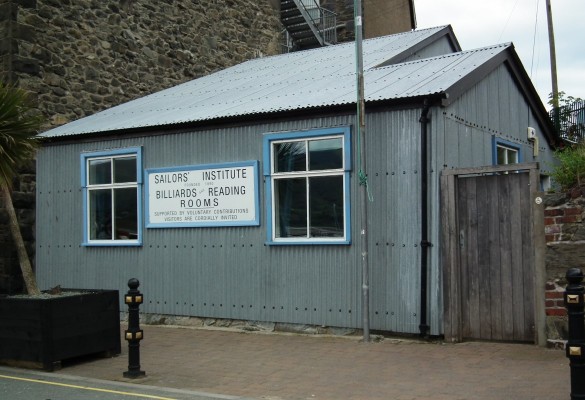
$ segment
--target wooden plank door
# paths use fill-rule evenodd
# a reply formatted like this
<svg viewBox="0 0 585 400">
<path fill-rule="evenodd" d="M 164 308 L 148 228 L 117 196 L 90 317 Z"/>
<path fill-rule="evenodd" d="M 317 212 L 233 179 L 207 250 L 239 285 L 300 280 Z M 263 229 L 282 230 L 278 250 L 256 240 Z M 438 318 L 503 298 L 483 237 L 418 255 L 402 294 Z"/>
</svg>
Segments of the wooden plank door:
<svg viewBox="0 0 585 400">
<path fill-rule="evenodd" d="M 455 341 L 469 339 L 531 342 L 535 341 L 536 327 L 535 289 L 536 281 L 533 198 L 535 182 L 529 171 L 521 171 L 493 173 L 487 175 L 467 174 L 463 171 L 459 175 L 451 174 L 450 179 L 442 180 L 443 248 L 445 323 L 445 337 Z"/>
<path fill-rule="evenodd" d="M 532 237 L 530 214 L 530 193 L 528 189 L 529 178 L 527 173 L 459 178 L 458 189 L 458 205 L 461 271 L 461 289 L 462 337 L 488 340 L 529 341 L 534 340 L 534 275 L 531 271 L 533 266 Z"/>
</svg>

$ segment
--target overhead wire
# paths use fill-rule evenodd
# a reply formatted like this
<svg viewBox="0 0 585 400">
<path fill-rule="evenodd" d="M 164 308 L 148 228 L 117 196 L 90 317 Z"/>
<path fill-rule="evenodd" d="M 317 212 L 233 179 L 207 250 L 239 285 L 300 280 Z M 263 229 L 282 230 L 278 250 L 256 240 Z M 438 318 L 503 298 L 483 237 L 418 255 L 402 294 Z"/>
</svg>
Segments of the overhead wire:
<svg viewBox="0 0 585 400">
<path fill-rule="evenodd" d="M 536 14 L 535 19 L 534 27 L 533 40 L 532 53 L 531 58 L 531 62 L 530 77 L 532 80 L 533 68 L 534 64 L 535 46 L 537 33 L 538 21 L 539 6 L 540 0 L 537 0 Z"/>
<path fill-rule="evenodd" d="M 504 32 L 506 32 L 505 31 L 513 13 L 515 9 L 518 2 L 518 0 L 516 0 L 509 14 L 506 22 L 501 32 L 497 42 L 499 43 L 500 42 Z"/>
</svg>

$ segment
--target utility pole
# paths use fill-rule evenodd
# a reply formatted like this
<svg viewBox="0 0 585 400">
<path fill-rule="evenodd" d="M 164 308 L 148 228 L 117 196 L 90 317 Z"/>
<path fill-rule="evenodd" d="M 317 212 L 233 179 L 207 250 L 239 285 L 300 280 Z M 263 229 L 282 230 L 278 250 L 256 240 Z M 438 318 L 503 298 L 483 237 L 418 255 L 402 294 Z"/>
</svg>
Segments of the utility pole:
<svg viewBox="0 0 585 400">
<path fill-rule="evenodd" d="M 354 3 L 356 58 L 357 96 L 357 131 L 358 175 L 360 187 L 360 217 L 362 225 L 360 231 L 361 240 L 362 270 L 362 309 L 363 331 L 363 342 L 370 342 L 369 296 L 369 276 L 368 253 L 367 220 L 367 213 L 368 193 L 366 167 L 365 134 L 365 110 L 364 87 L 363 61 L 362 42 L 363 33 L 362 14 L 362 5 L 361 0 L 355 0 Z"/>
<path fill-rule="evenodd" d="M 550 0 L 546 0 L 547 17 L 548 27 L 549 40 L 550 56 L 551 69 L 552 91 L 552 104 L 555 110 L 555 116 L 559 106 L 557 77 L 556 56 L 553 25 L 551 4 Z M 556 126 L 556 120 L 555 123 Z"/>
</svg>

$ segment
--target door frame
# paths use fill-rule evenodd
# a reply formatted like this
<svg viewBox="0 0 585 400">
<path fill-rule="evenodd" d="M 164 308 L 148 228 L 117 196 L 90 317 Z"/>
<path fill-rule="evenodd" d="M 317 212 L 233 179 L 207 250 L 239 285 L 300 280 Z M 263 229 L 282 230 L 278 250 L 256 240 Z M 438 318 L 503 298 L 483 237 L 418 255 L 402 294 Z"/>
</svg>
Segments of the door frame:
<svg viewBox="0 0 585 400">
<path fill-rule="evenodd" d="M 529 175 L 529 186 L 531 203 L 532 237 L 534 257 L 534 308 L 535 334 L 534 343 L 542 346 L 546 346 L 546 325 L 544 292 L 545 288 L 545 257 L 546 243 L 544 227 L 544 213 L 543 194 L 540 183 L 540 170 L 538 162 L 517 164 L 455 169 L 446 169 L 441 172 L 440 180 L 441 202 L 441 255 L 443 286 L 443 328 L 445 340 L 451 342 L 463 342 L 463 335 L 461 277 L 460 242 L 457 211 L 458 207 L 457 190 L 458 178 L 476 175 L 490 175 L 522 171 L 526 171 Z"/>
</svg>

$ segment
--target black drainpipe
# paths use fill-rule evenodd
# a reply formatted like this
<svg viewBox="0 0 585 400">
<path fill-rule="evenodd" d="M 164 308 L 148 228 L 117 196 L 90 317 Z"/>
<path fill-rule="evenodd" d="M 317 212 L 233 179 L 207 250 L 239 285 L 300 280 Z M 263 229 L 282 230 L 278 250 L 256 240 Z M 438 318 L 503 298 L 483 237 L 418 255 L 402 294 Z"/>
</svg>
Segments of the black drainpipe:
<svg viewBox="0 0 585 400">
<path fill-rule="evenodd" d="M 423 337 L 427 336 L 430 327 L 427 323 L 427 289 L 428 267 L 428 252 L 431 244 L 428 240 L 428 182 L 427 137 L 428 133 L 427 129 L 428 123 L 429 104 L 428 99 L 425 99 L 423 109 L 419 121 L 421 124 L 421 213 L 421 240 L 420 244 L 421 250 L 421 261 L 420 270 L 421 274 L 420 313 L 420 326 L 419 324 L 420 335 Z"/>
</svg>

